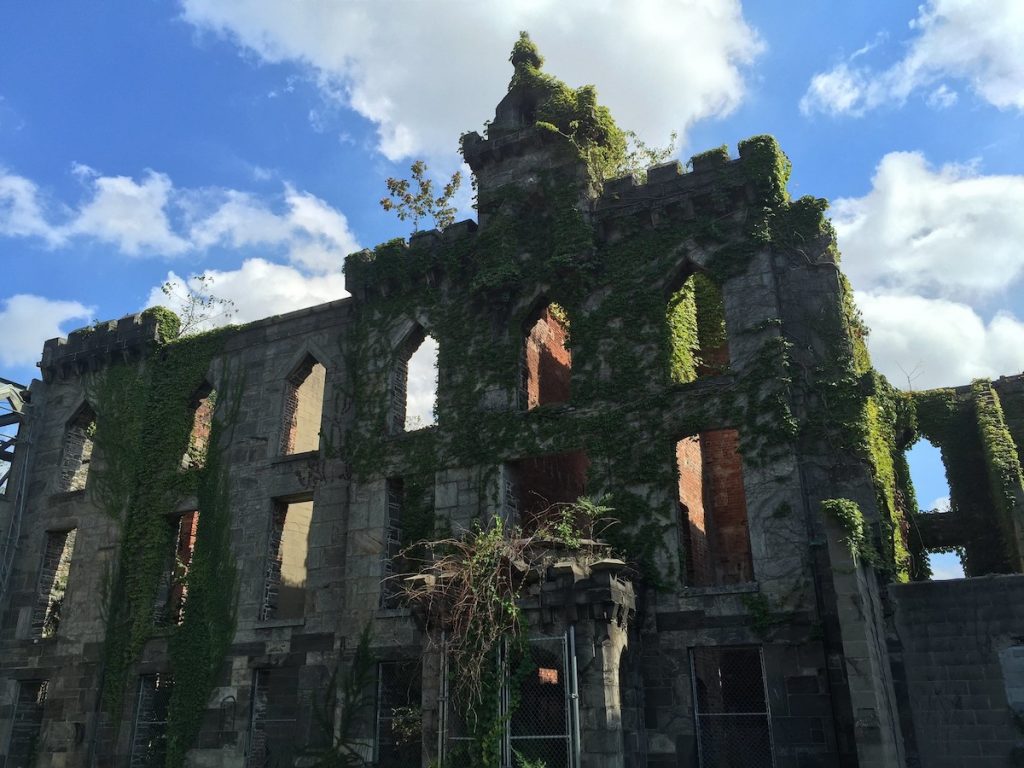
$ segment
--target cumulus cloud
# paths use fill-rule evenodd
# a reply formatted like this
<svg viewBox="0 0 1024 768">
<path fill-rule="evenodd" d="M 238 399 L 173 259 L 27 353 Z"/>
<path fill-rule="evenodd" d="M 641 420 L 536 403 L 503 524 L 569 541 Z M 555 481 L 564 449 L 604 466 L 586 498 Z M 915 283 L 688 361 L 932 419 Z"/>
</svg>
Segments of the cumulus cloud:
<svg viewBox="0 0 1024 768">
<path fill-rule="evenodd" d="M 64 246 L 76 238 L 89 239 L 114 245 L 124 256 L 172 256 L 217 248 L 247 249 L 258 248 L 279 254 L 303 269 L 324 273 L 339 269 L 346 255 L 360 248 L 345 216 L 323 200 L 284 182 L 280 195 L 264 197 L 232 189 L 184 189 L 175 186 L 168 175 L 149 170 L 137 181 L 127 176 L 104 176 L 87 166 L 74 163 L 71 171 L 84 182 L 88 197 L 77 206 L 62 204 L 60 216 L 47 214 L 38 185 L 26 178 L 0 170 L 0 236 L 41 239 L 50 247 Z"/>
<path fill-rule="evenodd" d="M 28 179 L 6 171 L 0 167 L 0 233 L 12 237 L 39 237 L 52 246 L 58 245 L 64 241 L 64 234 L 47 222 L 38 188 L 33 182 Z"/>
<path fill-rule="evenodd" d="M 214 324 L 222 324 L 229 321 L 242 323 L 331 301 L 348 296 L 344 283 L 344 277 L 340 270 L 324 274 L 310 275 L 292 266 L 274 263 L 260 258 L 246 259 L 237 270 L 205 270 L 202 274 L 206 279 L 212 295 L 233 302 L 235 312 L 230 318 L 222 316 L 214 319 Z M 167 306 L 180 313 L 185 297 L 181 295 L 168 299 L 159 287 L 153 287 L 145 306 Z M 194 290 L 202 291 L 204 287 L 199 278 L 183 279 L 172 271 L 168 273 L 167 280 L 179 284 L 185 283 Z"/>
<path fill-rule="evenodd" d="M 548 59 L 546 69 L 572 84 L 595 83 L 620 123 L 639 132 L 648 141 L 663 143 L 671 130 L 685 129 L 700 118 L 727 114 L 738 105 L 744 95 L 744 72 L 763 46 L 744 18 L 739 0 L 656 0 L 632 5 L 578 0 L 533 0 L 527 3 L 404 3 L 399 14 L 387 3 L 281 3 L 270 0 L 182 0 L 184 19 L 200 29 L 224 36 L 269 62 L 294 61 L 312 68 L 328 97 L 337 99 L 377 125 L 380 151 L 392 160 L 422 154 L 441 156 L 454 151 L 456 136 L 489 120 L 511 74 L 505 55 L 521 29 L 528 29 Z M 425 30 L 430 29 L 430 43 L 424 45 Z"/>
<path fill-rule="evenodd" d="M 56 301 L 30 294 L 17 294 L 0 301 L 0 328 L 4 329 L 3 340 L 0 344 L 0 364 L 10 367 L 31 365 L 38 361 L 44 340 L 66 334 L 61 326 L 73 320 L 88 321 L 92 316 L 94 309 L 75 301 Z"/>
<path fill-rule="evenodd" d="M 165 174 L 146 171 L 140 183 L 126 176 L 103 177 L 78 164 L 75 169 L 81 176 L 83 169 L 92 176 L 92 198 L 78 211 L 76 216 L 65 229 L 67 234 L 91 236 L 100 241 L 114 244 L 124 253 L 132 256 L 150 252 L 171 255 L 183 253 L 191 247 L 187 241 L 173 232 L 167 211 L 173 188 L 170 178 Z"/>
<path fill-rule="evenodd" d="M 1024 215 L 1024 176 L 980 175 L 972 165 L 946 165 L 936 169 L 930 166 L 922 154 L 914 152 L 887 153 L 876 169 L 871 190 L 864 197 L 836 199 L 831 210 L 843 255 L 843 267 L 857 288 L 962 298 L 990 296 L 1006 289 L 1024 273 Z"/>
<path fill-rule="evenodd" d="M 911 386 L 918 390 L 965 384 L 978 377 L 992 378 L 1024 371 L 1024 322 L 1008 312 L 999 312 L 987 323 L 975 309 L 963 303 L 914 295 L 903 295 L 858 291 L 855 299 L 871 332 L 867 340 L 874 366 L 895 385 L 906 388 L 908 375 L 912 377 Z"/>
<path fill-rule="evenodd" d="M 279 213 L 272 210 L 266 202 L 251 194 L 232 190 L 221 192 L 222 201 L 212 212 L 194 213 L 190 234 L 191 241 L 196 247 L 204 249 L 217 245 L 239 248 L 258 246 L 282 246 L 292 263 L 313 271 L 326 272 L 339 268 L 345 256 L 359 249 L 358 243 L 349 228 L 346 217 L 321 199 L 286 184 L 283 197 L 286 210 Z"/>
<path fill-rule="evenodd" d="M 1017 0 L 990 0 L 980 3 L 969 0 L 930 0 L 919 7 L 918 15 L 910 24 L 913 35 L 902 58 L 888 68 L 876 69 L 859 62 L 857 54 L 827 71 L 814 75 L 800 104 L 801 112 L 860 115 L 883 104 L 902 104 L 913 92 L 934 87 L 927 99 L 935 107 L 949 106 L 957 96 L 942 80 L 949 79 L 962 82 L 981 98 L 997 107 L 1024 110 L 1024 22 L 1024 5 Z"/>
</svg>

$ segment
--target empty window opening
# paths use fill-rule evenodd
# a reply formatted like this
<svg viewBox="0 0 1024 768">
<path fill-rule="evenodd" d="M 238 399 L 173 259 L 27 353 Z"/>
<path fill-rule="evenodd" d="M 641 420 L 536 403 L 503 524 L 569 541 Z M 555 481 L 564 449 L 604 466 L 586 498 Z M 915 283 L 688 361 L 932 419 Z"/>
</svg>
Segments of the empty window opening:
<svg viewBox="0 0 1024 768">
<path fill-rule="evenodd" d="M 915 529 L 908 532 L 912 546 L 916 545 L 922 551 L 928 568 L 915 576 L 937 580 L 964 578 L 964 568 L 959 552 L 966 539 L 958 522 L 958 515 L 951 505 L 951 495 L 941 451 L 928 440 L 922 438 L 906 451 L 906 457 L 918 509 L 921 514 L 910 520 Z"/>
<path fill-rule="evenodd" d="M 326 371 L 325 367 L 309 354 L 289 377 L 286 382 L 281 451 L 285 455 L 319 450 Z"/>
<path fill-rule="evenodd" d="M 422 673 L 418 663 L 410 661 L 386 661 L 378 664 L 375 731 L 375 765 L 379 768 L 406 768 L 420 764 L 422 748 L 421 695 L 421 683 Z"/>
<path fill-rule="evenodd" d="M 535 530 L 542 525 L 560 517 L 564 505 L 573 503 L 586 494 L 586 485 L 589 460 L 584 451 L 577 451 L 560 454 L 522 459 L 507 464 L 505 476 L 505 508 L 504 516 L 507 521 L 520 524 L 525 531 Z"/>
<path fill-rule="evenodd" d="M 195 546 L 199 517 L 198 511 L 189 511 L 168 521 L 174 530 L 173 548 L 170 552 L 160 582 L 155 607 L 155 624 L 160 625 L 179 625 L 183 622 L 185 607 L 188 595 L 187 578 L 192 561 Z"/>
<path fill-rule="evenodd" d="M 216 393 L 206 384 L 196 395 L 191 403 L 192 419 L 192 425 L 189 436 L 189 441 L 182 459 L 182 469 L 188 469 L 192 468 L 199 469 L 205 467 L 211 432 L 213 413 L 216 402 Z"/>
<path fill-rule="evenodd" d="M 436 415 L 438 384 L 438 363 L 439 347 L 437 341 L 418 326 L 404 342 L 396 359 L 392 375 L 391 398 L 391 432 L 396 433 L 419 430 L 436 424 Z"/>
<path fill-rule="evenodd" d="M 33 636 L 40 638 L 50 638 L 56 634 L 62 621 L 64 600 L 67 588 L 71 562 L 76 536 L 76 528 L 67 531 L 47 532 L 42 565 L 38 584 L 37 597 L 32 615 L 31 624 Z"/>
<path fill-rule="evenodd" d="M 39 740 L 47 695 L 48 682 L 44 680 L 23 680 L 18 682 L 18 691 L 13 714 L 10 740 L 5 765 L 11 768 L 30 768 L 34 766 L 40 753 Z"/>
<path fill-rule="evenodd" d="M 570 398 L 572 357 L 567 344 L 569 340 L 569 320 L 564 308 L 555 303 L 550 303 L 530 317 L 526 330 L 522 368 L 521 397 L 527 409 L 547 404 L 568 402 Z"/>
<path fill-rule="evenodd" d="M 306 589 L 308 542 L 313 507 L 312 500 L 292 503 L 275 502 L 270 534 L 264 591 L 259 617 L 261 621 L 276 619 L 298 619 L 304 616 Z"/>
<path fill-rule="evenodd" d="M 68 492 L 81 490 L 85 488 L 93 451 L 96 425 L 96 416 L 89 404 L 84 404 L 66 426 L 61 465 L 59 492 Z"/>
<path fill-rule="evenodd" d="M 772 737 L 761 653 L 758 647 L 704 647 L 690 649 L 694 705 L 698 742 L 699 763 L 702 768 L 718 768 L 723 765 L 732 768 L 772 768 L 774 764 Z"/>
<path fill-rule="evenodd" d="M 137 695 L 135 717 L 133 728 L 129 768 L 163 768 L 166 752 L 166 733 L 169 703 L 173 685 L 171 678 L 163 674 L 140 675 Z"/>
<path fill-rule="evenodd" d="M 703 273 L 693 273 L 686 278 L 681 286 L 670 297 L 666 314 L 669 342 L 671 380 L 676 383 L 688 383 L 703 377 L 717 375 L 727 371 L 729 364 L 729 351 L 722 294 L 717 284 Z"/>
<path fill-rule="evenodd" d="M 709 430 L 683 439 L 676 444 L 681 547 L 684 553 L 686 585 L 697 587 L 714 586 L 749 582 L 753 580 L 753 569 L 742 468 L 742 459 L 738 451 L 739 435 L 735 429 Z"/>
<path fill-rule="evenodd" d="M 267 768 L 290 765 L 301 749 L 296 736 L 298 701 L 298 667 L 282 667 L 273 669 L 261 668 L 255 670 L 251 692 L 249 741 L 245 764 L 245 768 Z"/>
</svg>

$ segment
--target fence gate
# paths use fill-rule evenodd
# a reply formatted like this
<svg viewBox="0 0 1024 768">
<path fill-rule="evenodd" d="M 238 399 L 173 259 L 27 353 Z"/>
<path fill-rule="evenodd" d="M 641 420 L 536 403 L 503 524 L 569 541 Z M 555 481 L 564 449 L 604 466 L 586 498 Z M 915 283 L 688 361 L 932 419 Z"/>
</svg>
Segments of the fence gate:
<svg viewBox="0 0 1024 768">
<path fill-rule="evenodd" d="M 760 647 L 697 647 L 690 650 L 691 674 L 700 766 L 704 768 L 774 768 L 774 760 L 770 716 Z"/>
<path fill-rule="evenodd" d="M 573 632 L 572 628 L 563 636 L 529 638 L 525 645 L 526 659 L 521 650 L 506 647 L 502 649 L 501 667 L 508 671 L 500 692 L 499 712 L 505 723 L 499 768 L 519 768 L 524 761 L 539 762 L 547 768 L 577 768 L 579 764 L 580 743 L 579 734 L 579 704 Z M 450 676 L 446 657 L 442 673 L 439 746 L 442 757 L 454 758 L 470 739 L 460 713 L 449 698 Z"/>
</svg>

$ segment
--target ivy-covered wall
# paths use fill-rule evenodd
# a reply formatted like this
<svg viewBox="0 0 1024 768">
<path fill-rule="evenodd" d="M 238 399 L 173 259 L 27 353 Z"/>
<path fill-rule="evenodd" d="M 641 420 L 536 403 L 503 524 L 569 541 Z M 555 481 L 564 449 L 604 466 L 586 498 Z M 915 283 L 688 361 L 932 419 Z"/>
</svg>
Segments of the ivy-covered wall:
<svg viewBox="0 0 1024 768">
<path fill-rule="evenodd" d="M 687 764 L 696 748 L 689 660 L 691 646 L 761 647 L 766 688 L 778 727 L 775 742 L 778 766 L 809 760 L 885 766 L 899 763 L 884 631 L 884 584 L 927 576 L 928 521 L 918 512 L 904 452 L 921 435 L 943 448 L 970 573 L 1019 569 L 1021 514 L 1019 448 L 1024 398 L 1006 382 L 907 395 L 871 369 L 862 322 L 844 276 L 825 200 L 788 196 L 789 161 L 771 136 L 742 141 L 736 158 L 724 147 L 648 169 L 642 182 L 625 170 L 626 138 L 590 88 L 571 88 L 542 71 L 542 57 L 525 36 L 512 52 L 513 81 L 485 135 L 464 135 L 462 152 L 476 175 L 480 218 L 351 255 L 344 266 L 350 299 L 207 335 L 175 341 L 174 318 L 160 311 L 78 332 L 47 345 L 34 401 L 47 418 L 36 468 L 33 533 L 81 527 L 68 590 L 67 632 L 48 645 L 33 645 L 14 628 L 31 607 L 38 543 L 26 547 L 0 650 L 23 677 L 40 668 L 53 677 L 55 724 L 45 741 L 81 758 L 128 754 L 138 674 L 167 673 L 176 680 L 168 711 L 166 764 L 240 762 L 246 752 L 258 678 L 293 715 L 295 748 L 336 757 L 336 722 L 369 735 L 370 712 L 353 725 L 330 704 L 357 647 L 384 661 L 419 657 L 427 640 L 409 611 L 380 601 L 391 518 L 387 481 L 402 478 L 401 542 L 451 535 L 501 514 L 516 461 L 561 454 L 587 455 L 586 492 L 612 511 L 605 537 L 629 567 L 614 578 L 631 581 L 641 618 L 622 626 L 600 660 L 581 649 L 580 663 L 628 669 L 621 714 L 662 764 Z M 686 519 L 678 497 L 677 442 L 720 428 L 737 430 L 742 461 L 728 468 L 746 500 L 753 580 L 700 586 L 686 583 Z M 261 619 L 274 508 L 311 501 L 301 618 Z M 573 364 L 570 401 L 525 410 L 520 395 L 524 339 L 539 309 L 553 303 L 563 312 Z M 395 435 L 390 412 L 396 361 L 425 331 L 439 342 L 437 425 Z M 287 377 L 310 355 L 326 368 L 319 450 L 281 455 Z M 182 626 L 154 627 L 153 604 L 175 535 L 167 517 L 194 503 L 201 517 Z M 46 478 L 60 460 L 61 424 L 85 398 L 98 413 L 97 458 L 85 494 L 55 495 Z M 216 416 L 206 463 L 183 468 L 195 395 L 206 383 L 217 389 Z M 423 717 L 437 706 L 436 671 L 424 672 Z M 544 632 L 546 604 L 534 594 L 528 613 Z M 582 606 L 580 616 L 600 616 L 601 606 Z"/>
</svg>

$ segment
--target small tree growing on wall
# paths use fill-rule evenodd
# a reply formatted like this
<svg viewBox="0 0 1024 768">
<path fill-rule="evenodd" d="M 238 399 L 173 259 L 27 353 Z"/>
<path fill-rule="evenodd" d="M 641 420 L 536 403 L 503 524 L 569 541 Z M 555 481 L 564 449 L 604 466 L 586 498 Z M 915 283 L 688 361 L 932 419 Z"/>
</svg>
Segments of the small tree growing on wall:
<svg viewBox="0 0 1024 768">
<path fill-rule="evenodd" d="M 418 231 L 420 219 L 433 219 L 437 227 L 443 229 L 455 221 L 456 208 L 450 202 L 460 187 L 462 179 L 461 172 L 456 171 L 444 186 L 441 194 L 434 196 L 434 181 L 426 177 L 427 167 L 423 160 L 417 160 L 410 167 L 412 179 L 387 178 L 388 195 L 380 200 L 380 204 L 385 211 L 394 211 L 401 221 L 412 219 L 414 231 Z"/>
</svg>

